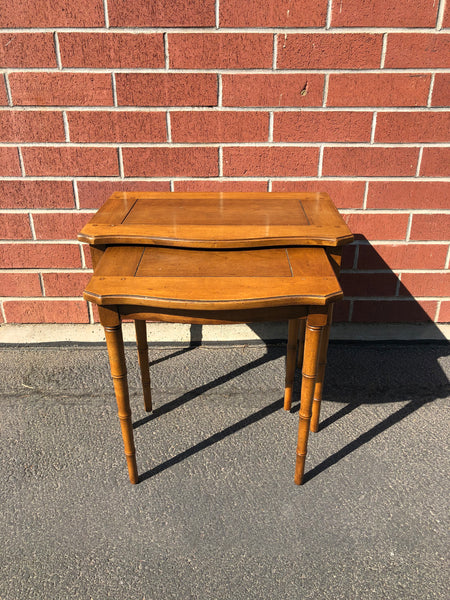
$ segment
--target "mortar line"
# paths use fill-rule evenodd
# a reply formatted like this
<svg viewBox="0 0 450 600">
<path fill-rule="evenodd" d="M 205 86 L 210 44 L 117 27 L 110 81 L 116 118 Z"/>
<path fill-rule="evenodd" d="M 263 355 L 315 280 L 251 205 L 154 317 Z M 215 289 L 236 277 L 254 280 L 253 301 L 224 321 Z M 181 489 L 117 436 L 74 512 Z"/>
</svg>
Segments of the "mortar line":
<svg viewBox="0 0 450 600">
<path fill-rule="evenodd" d="M 220 25 L 220 13 L 219 0 L 215 0 L 215 28 L 218 29 L 219 29 Z"/>
<path fill-rule="evenodd" d="M 333 35 L 341 33 L 352 34 L 370 33 L 375 34 L 384 34 L 388 28 L 388 33 L 415 33 L 422 34 L 427 33 L 442 34 L 440 30 L 436 31 L 435 26 L 414 28 L 410 27 L 372 27 L 368 26 L 352 27 L 345 26 L 333 27 L 328 31 L 323 27 L 283 27 L 269 26 L 267 27 L 220 27 L 220 33 L 257 33 L 268 34 L 279 33 L 296 34 L 305 32 L 314 34 Z M 168 26 L 154 27 L 139 26 L 135 27 L 124 26 L 120 27 L 114 27 L 114 33 L 129 33 L 131 27 L 134 33 L 161 33 L 165 32 L 172 33 L 217 33 L 216 25 L 201 27 L 172 27 Z M 66 33 L 112 33 L 108 26 L 97 27 L 32 27 L 33 33 L 47 33 L 51 32 Z M 24 33 L 30 33 L 30 27 L 5 27 L 0 30 L 5 34 Z M 440 9 L 444 13 L 444 8 Z"/>
<path fill-rule="evenodd" d="M 375 140 L 375 134 L 377 118 L 377 113 L 378 112 L 374 111 L 372 119 L 371 135 L 370 139 L 370 143 L 371 145 L 374 144 Z"/>
<path fill-rule="evenodd" d="M 0 309 L 4 325 L 5 324 L 7 323 L 6 315 L 4 311 L 3 301 L 1 301 L 0 304 Z"/>
<path fill-rule="evenodd" d="M 366 210 L 367 208 L 367 201 L 368 195 L 369 181 L 366 181 L 365 184 L 364 196 L 363 201 L 363 210 Z"/>
<path fill-rule="evenodd" d="M 326 23 L 325 29 L 328 30 L 330 29 L 331 25 L 332 12 L 332 8 L 333 0 L 328 0 L 327 8 Z"/>
<path fill-rule="evenodd" d="M 168 35 L 166 32 L 163 34 L 164 54 L 164 58 L 165 66 L 163 70 L 168 71 L 170 67 L 169 52 L 169 48 Z"/>
<path fill-rule="evenodd" d="M 219 112 L 223 110 L 234 112 L 258 112 L 270 110 L 276 112 L 369 112 L 378 111 L 376 112 L 416 113 L 424 112 L 428 114 L 437 113 L 448 112 L 448 108 L 444 107 L 410 106 L 411 107 L 379 106 L 370 105 L 364 106 L 331 106 L 323 107 L 322 105 L 316 106 L 275 106 L 271 105 L 257 106 L 175 106 L 170 105 L 150 106 L 142 106 L 138 105 L 128 106 L 77 106 L 73 105 L 31 106 L 0 106 L 0 111 L 8 111 L 9 108 L 14 108 L 16 112 L 55 112 L 64 110 L 68 112 L 160 112 L 168 110 L 173 110 L 189 112 L 193 111 L 198 112 Z"/>
<path fill-rule="evenodd" d="M 166 128 L 167 142 L 170 143 L 172 142 L 171 129 L 171 116 L 170 111 L 167 111 L 166 114 Z"/>
<path fill-rule="evenodd" d="M 274 119 L 274 115 L 273 111 L 270 111 L 269 114 L 269 125 L 268 138 L 268 142 L 273 142 L 273 137 Z"/>
<path fill-rule="evenodd" d="M 445 269 L 450 269 L 450 245 L 449 243 L 449 247 L 447 256 L 445 264 Z"/>
<path fill-rule="evenodd" d="M 322 108 L 326 108 L 327 106 L 327 101 L 329 82 L 329 74 L 326 74 L 324 78 L 323 98 L 322 99 Z"/>
<path fill-rule="evenodd" d="M 419 149 L 418 161 L 417 162 L 416 177 L 419 177 L 421 165 L 422 158 L 423 152 L 423 147 L 422 145 Z"/>
<path fill-rule="evenodd" d="M 432 96 L 434 88 L 435 78 L 435 73 L 432 73 L 431 76 L 429 92 L 427 102 L 427 107 L 431 107 Z"/>
<path fill-rule="evenodd" d="M 219 177 L 223 177 L 223 147 L 221 146 L 219 146 L 218 151 L 218 167 Z"/>
<path fill-rule="evenodd" d="M 387 32 L 383 34 L 382 44 L 382 48 L 380 62 L 380 69 L 384 69 L 385 61 L 385 60 L 387 49 L 388 34 Z"/>
<path fill-rule="evenodd" d="M 267 184 L 267 191 L 270 192 L 272 191 L 272 180 L 273 179 L 269 178 Z"/>
<path fill-rule="evenodd" d="M 438 12 L 436 24 L 436 30 L 439 31 L 443 28 L 442 27 L 444 15 L 446 4 L 446 0 L 440 0 L 439 6 L 438 8 Z"/>
<path fill-rule="evenodd" d="M 107 0 L 103 0 L 103 6 L 105 22 L 105 28 L 109 29 L 110 25 L 109 24 L 109 20 L 108 7 Z"/>
<path fill-rule="evenodd" d="M 350 300 L 349 307 L 349 316 L 348 321 L 351 322 L 352 322 L 353 312 L 354 301 L 352 300 Z"/>
<path fill-rule="evenodd" d="M 83 245 L 81 242 L 77 242 L 77 244 L 79 248 L 81 260 L 81 263 L 82 269 L 86 269 L 87 267 L 85 259 L 85 257 L 83 249 Z"/>
<path fill-rule="evenodd" d="M 56 58 L 57 66 L 59 70 L 62 70 L 62 65 L 60 49 L 58 34 L 59 33 L 55 31 L 53 35 L 54 41 L 54 46 Z"/>
<path fill-rule="evenodd" d="M 79 210 L 80 208 L 79 198 L 77 182 L 75 179 L 72 182 L 73 191 L 74 195 L 74 200 L 76 209 Z"/>
<path fill-rule="evenodd" d="M 278 34 L 275 33 L 273 37 L 273 54 L 272 69 L 275 70 L 277 69 L 277 48 L 278 38 Z"/>
<path fill-rule="evenodd" d="M 6 71 L 4 74 L 4 80 L 6 91 L 8 106 L 11 107 L 13 106 L 11 90 L 9 82 L 8 74 Z"/>
<path fill-rule="evenodd" d="M 222 74 L 218 72 L 217 77 L 217 91 L 218 89 L 217 103 L 218 107 L 222 107 L 223 101 L 223 87 Z"/>
<path fill-rule="evenodd" d="M 317 178 L 321 178 L 322 176 L 323 156 L 324 154 L 324 145 L 321 145 L 319 151 L 318 170 Z"/>
<path fill-rule="evenodd" d="M 68 119 L 66 111 L 62 111 L 63 123 L 65 137 L 65 141 L 67 142 L 70 142 L 70 135 Z"/>
<path fill-rule="evenodd" d="M 34 224 L 33 217 L 32 213 L 28 213 L 30 228 L 32 235 L 32 239 L 36 241 L 37 239 Z"/>
<path fill-rule="evenodd" d="M 405 239 L 406 242 L 409 242 L 410 240 L 411 231 L 413 218 L 413 214 L 411 213 L 409 216 L 408 221 L 406 234 Z"/>
<path fill-rule="evenodd" d="M 17 148 L 19 160 L 19 163 L 21 171 L 21 175 L 22 177 L 26 177 L 26 175 L 23 157 L 22 152 L 22 150 L 20 146 L 17 147 Z"/>
<path fill-rule="evenodd" d="M 121 179 L 124 179 L 124 170 L 123 159 L 122 150 L 121 146 L 118 146 L 117 149 L 118 160 L 119 166 L 119 174 Z"/>
<path fill-rule="evenodd" d="M 113 96 L 113 101 L 114 107 L 118 108 L 117 92 L 115 76 L 115 73 L 111 73 L 112 90 Z"/>
<path fill-rule="evenodd" d="M 39 277 L 40 284 L 42 296 L 45 297 L 46 297 L 45 287 L 42 273 L 39 273 L 38 277 Z"/>
</svg>

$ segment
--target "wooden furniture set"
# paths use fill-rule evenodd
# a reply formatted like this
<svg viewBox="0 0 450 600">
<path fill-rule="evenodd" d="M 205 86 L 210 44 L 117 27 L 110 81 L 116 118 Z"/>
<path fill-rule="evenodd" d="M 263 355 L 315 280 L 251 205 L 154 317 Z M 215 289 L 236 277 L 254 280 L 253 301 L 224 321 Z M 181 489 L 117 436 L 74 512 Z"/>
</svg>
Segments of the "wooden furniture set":
<svg viewBox="0 0 450 600">
<path fill-rule="evenodd" d="M 94 273 L 84 293 L 85 299 L 98 305 L 100 320 L 104 328 L 130 480 L 136 484 L 138 480 L 121 324 L 123 318 L 134 320 L 146 411 L 152 411 L 146 321 L 209 324 L 288 320 L 288 336 L 284 409 L 290 410 L 296 362 L 302 362 L 302 382 L 295 475 L 295 483 L 302 483 L 309 430 L 318 431 L 320 405 L 333 303 L 343 296 L 338 281 L 342 246 L 354 238 L 328 196 L 324 194 L 290 193 L 118 193 L 112 195 L 79 234 L 78 239 L 90 244 Z"/>
</svg>

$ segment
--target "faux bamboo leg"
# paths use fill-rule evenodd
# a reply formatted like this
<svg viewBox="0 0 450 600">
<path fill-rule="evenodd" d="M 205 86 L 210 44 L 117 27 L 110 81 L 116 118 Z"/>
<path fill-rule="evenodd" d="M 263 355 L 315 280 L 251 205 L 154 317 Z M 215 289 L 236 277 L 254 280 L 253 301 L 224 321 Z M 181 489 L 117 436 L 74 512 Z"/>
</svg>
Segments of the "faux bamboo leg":
<svg viewBox="0 0 450 600">
<path fill-rule="evenodd" d="M 135 485 L 138 481 L 138 476 L 131 418 L 131 412 L 128 393 L 127 375 L 123 342 L 120 320 L 119 324 L 114 326 L 104 326 L 106 340 L 115 392 L 116 399 L 118 407 L 118 412 L 121 428 L 130 481 Z"/>
<path fill-rule="evenodd" d="M 306 318 L 301 318 L 299 325 L 298 344 L 297 365 L 298 369 L 302 367 L 303 359 L 304 344 L 305 332 L 306 322 Z"/>
<path fill-rule="evenodd" d="M 313 432 L 318 432 L 319 426 L 320 410 L 323 390 L 323 386 L 327 359 L 327 354 L 329 339 L 330 329 L 333 311 L 333 305 L 329 305 L 327 324 L 324 329 L 321 337 L 317 376 L 315 385 L 312 409 L 312 415 L 310 429 Z"/>
<path fill-rule="evenodd" d="M 151 386 L 149 368 L 148 345 L 147 340 L 146 321 L 142 320 L 134 320 L 135 325 L 137 344 L 139 365 L 140 367 L 144 399 L 144 407 L 147 412 L 151 412 L 152 410 Z"/>
<path fill-rule="evenodd" d="M 307 447 L 311 414 L 311 409 L 313 398 L 320 344 L 320 340 L 323 327 L 326 323 L 326 315 L 309 315 L 307 319 L 302 377 L 301 401 L 299 415 L 298 443 L 297 445 L 295 475 L 294 480 L 297 485 L 302 484 Z M 323 320 L 314 318 L 318 316 L 325 316 Z"/>
<path fill-rule="evenodd" d="M 288 337 L 287 346 L 286 369 L 285 382 L 284 405 L 284 410 L 290 410 L 292 401 L 293 386 L 295 374 L 297 345 L 299 326 L 299 319 L 290 319 L 288 323 Z"/>
</svg>

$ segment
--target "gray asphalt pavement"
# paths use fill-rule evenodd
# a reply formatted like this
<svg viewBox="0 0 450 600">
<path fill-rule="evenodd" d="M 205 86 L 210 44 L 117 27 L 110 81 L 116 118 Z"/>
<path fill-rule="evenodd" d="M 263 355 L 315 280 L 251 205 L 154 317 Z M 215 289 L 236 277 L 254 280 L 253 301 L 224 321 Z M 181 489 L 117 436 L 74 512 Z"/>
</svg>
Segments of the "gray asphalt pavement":
<svg viewBox="0 0 450 600">
<path fill-rule="evenodd" d="M 448 456 L 450 351 L 445 344 L 333 343 L 330 348 L 320 433 L 310 435 L 305 484 L 298 488 L 293 482 L 298 416 L 283 410 L 284 348 L 280 345 L 150 347 L 151 371 L 155 412 L 150 416 L 143 410 L 135 349 L 126 347 L 140 483 L 132 487 L 128 481 L 106 352 L 103 345 L 0 347 L 1 456 L 0 461 L 0 600 L 169 600 L 212 599 L 419 600 L 448 598 Z"/>
</svg>

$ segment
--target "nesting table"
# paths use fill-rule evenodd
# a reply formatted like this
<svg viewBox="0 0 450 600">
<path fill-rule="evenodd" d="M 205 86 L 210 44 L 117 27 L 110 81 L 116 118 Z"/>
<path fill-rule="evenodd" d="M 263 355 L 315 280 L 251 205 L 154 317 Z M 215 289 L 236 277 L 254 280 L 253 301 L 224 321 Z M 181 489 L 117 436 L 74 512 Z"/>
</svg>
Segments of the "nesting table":
<svg viewBox="0 0 450 600">
<path fill-rule="evenodd" d="M 104 328 L 129 474 L 131 483 L 137 483 L 138 479 L 121 324 L 123 318 L 134 320 L 146 411 L 152 411 L 146 321 L 156 321 L 209 324 L 288 320 L 288 335 L 284 409 L 290 410 L 296 361 L 302 362 L 302 384 L 294 482 L 302 483 L 309 431 L 317 431 L 333 303 L 343 297 L 338 280 L 342 246 L 354 238 L 327 194 L 287 193 L 189 193 L 117 192 L 111 196 L 79 234 L 78 239 L 90 245 L 94 273 L 84 293 L 85 299 L 98 305 L 100 320 Z"/>
</svg>

